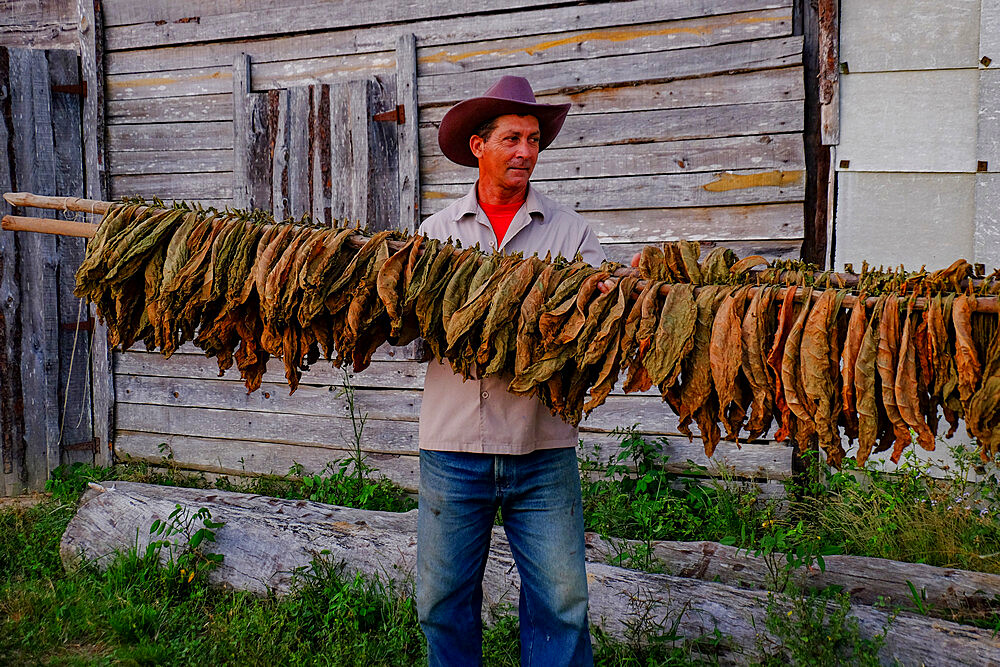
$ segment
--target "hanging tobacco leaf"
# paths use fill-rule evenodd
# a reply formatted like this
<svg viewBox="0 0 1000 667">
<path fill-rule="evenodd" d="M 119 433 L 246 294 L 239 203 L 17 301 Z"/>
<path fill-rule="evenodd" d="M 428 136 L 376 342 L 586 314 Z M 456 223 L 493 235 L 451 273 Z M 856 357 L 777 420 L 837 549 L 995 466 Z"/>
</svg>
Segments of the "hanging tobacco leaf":
<svg viewBox="0 0 1000 667">
<path fill-rule="evenodd" d="M 843 378 L 841 396 L 843 414 L 845 418 L 845 433 L 851 442 L 857 438 L 858 427 L 857 402 L 855 384 L 855 369 L 862 342 L 867 328 L 867 323 L 865 302 L 867 295 L 863 290 L 856 298 L 855 305 L 851 310 L 841 362 Z"/>
</svg>

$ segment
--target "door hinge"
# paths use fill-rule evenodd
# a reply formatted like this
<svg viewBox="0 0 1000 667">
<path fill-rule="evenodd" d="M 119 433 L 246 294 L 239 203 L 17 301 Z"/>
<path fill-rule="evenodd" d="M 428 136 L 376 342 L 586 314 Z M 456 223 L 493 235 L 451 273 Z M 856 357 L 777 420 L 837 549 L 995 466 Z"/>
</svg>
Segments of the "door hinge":
<svg viewBox="0 0 1000 667">
<path fill-rule="evenodd" d="M 83 97 L 87 97 L 87 82 L 85 81 L 78 84 L 62 85 L 53 85 L 51 88 L 52 92 L 60 93 L 73 94 Z"/>
<path fill-rule="evenodd" d="M 97 453 L 99 449 L 99 438 L 95 437 L 93 439 L 86 441 L 70 444 L 65 444 L 61 446 L 61 449 L 65 451 L 89 451 L 93 453 Z"/>
<path fill-rule="evenodd" d="M 60 324 L 60 328 L 65 331 L 85 331 L 92 332 L 94 328 L 94 319 L 91 317 L 84 321 L 76 322 L 65 322 Z"/>
<path fill-rule="evenodd" d="M 386 122 L 394 122 L 398 124 L 405 124 L 405 114 L 404 105 L 399 104 L 394 109 L 387 111 L 378 113 L 372 116 L 373 121 Z"/>
</svg>

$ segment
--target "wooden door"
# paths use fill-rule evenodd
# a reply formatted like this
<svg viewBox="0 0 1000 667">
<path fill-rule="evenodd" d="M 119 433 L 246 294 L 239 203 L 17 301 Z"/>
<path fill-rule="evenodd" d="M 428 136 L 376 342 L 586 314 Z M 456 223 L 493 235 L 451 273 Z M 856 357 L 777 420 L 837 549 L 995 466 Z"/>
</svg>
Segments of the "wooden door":
<svg viewBox="0 0 1000 667">
<path fill-rule="evenodd" d="M 73 296 L 74 274 L 84 256 L 84 239 L 24 232 L 0 232 L 0 429 L 0 496 L 41 489 L 54 467 L 79 461 L 92 463 L 99 444 L 94 439 L 90 367 L 92 323 L 87 305 Z M 84 183 L 81 128 L 82 88 L 78 56 L 71 50 L 0 49 L 0 191 L 18 190 L 50 195 L 83 196 Z M 30 215 L 75 218 L 75 214 L 32 210 Z M 21 213 L 0 202 L 2 213 Z"/>
<path fill-rule="evenodd" d="M 376 230 L 399 228 L 414 231 L 417 221 L 417 121 L 415 91 L 415 56 L 413 35 L 406 35 L 397 43 L 397 72 L 335 84 L 319 84 L 258 92 L 251 91 L 251 59 L 243 53 L 234 62 L 234 195 L 237 207 L 270 210 L 277 219 L 309 217 L 320 224 L 349 221 Z"/>
</svg>

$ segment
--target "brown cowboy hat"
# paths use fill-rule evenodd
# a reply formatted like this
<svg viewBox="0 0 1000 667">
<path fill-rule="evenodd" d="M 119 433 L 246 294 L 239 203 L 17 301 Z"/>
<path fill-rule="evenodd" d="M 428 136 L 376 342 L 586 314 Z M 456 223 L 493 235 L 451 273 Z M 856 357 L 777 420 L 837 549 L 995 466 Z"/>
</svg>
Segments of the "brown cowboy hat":
<svg viewBox="0 0 1000 667">
<path fill-rule="evenodd" d="M 482 123 L 498 116 L 510 114 L 535 116 L 539 120 L 540 136 L 539 150 L 543 150 L 554 140 L 561 128 L 571 104 L 547 104 L 537 103 L 529 82 L 523 77 L 505 75 L 482 96 L 468 99 L 453 106 L 444 116 L 438 130 L 438 142 L 445 156 L 454 162 L 463 166 L 478 167 L 478 160 L 470 149 L 469 139 Z"/>
</svg>

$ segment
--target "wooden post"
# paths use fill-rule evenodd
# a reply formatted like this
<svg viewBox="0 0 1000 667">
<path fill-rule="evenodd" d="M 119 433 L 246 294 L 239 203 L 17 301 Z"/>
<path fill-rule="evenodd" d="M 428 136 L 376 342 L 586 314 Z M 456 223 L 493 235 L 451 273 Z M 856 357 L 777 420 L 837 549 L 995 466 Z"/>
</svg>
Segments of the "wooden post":
<svg viewBox="0 0 1000 667">
<path fill-rule="evenodd" d="M 58 295 L 57 274 L 58 260 L 55 236 L 44 234 L 18 234 L 17 245 L 20 256 L 20 267 L 17 276 L 22 299 L 20 313 L 21 330 L 20 369 L 24 410 L 23 473 L 20 481 L 30 488 L 41 488 L 52 469 L 59 465 L 59 356 Z M 46 54 L 41 50 L 11 49 L 10 54 L 10 86 L 12 105 L 15 179 L 19 185 L 36 192 L 56 192 L 56 166 L 51 109 L 51 91 Z"/>
<path fill-rule="evenodd" d="M 416 39 L 414 34 L 408 33 L 398 37 L 396 48 L 396 66 L 397 103 L 402 106 L 405 114 L 404 122 L 397 125 L 399 210 L 399 229 L 413 233 L 418 229 L 420 221 L 419 208 L 420 189 L 419 184 L 419 143 L 416 52 Z"/>
<path fill-rule="evenodd" d="M 102 0 L 78 0 L 79 29 L 82 81 L 87 87 L 88 94 L 84 99 L 83 124 L 85 195 L 92 200 L 106 200 L 110 194 L 106 168 L 104 76 L 104 46 Z M 114 386 L 111 351 L 105 326 L 97 322 L 95 310 L 91 308 L 90 316 L 96 320 L 92 333 L 91 378 L 93 413 L 93 431 L 97 444 L 94 461 L 96 465 L 110 465 L 113 461 L 114 415 Z"/>
</svg>

